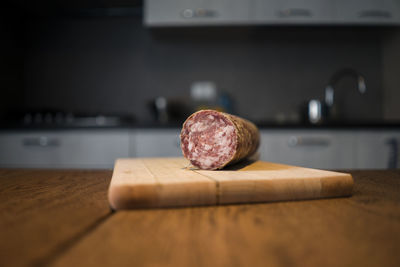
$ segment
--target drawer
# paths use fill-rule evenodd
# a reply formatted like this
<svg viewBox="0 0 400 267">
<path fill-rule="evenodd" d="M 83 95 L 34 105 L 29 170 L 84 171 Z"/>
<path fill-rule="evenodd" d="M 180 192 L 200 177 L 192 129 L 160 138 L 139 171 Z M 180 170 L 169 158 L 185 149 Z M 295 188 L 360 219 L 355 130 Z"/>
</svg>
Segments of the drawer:
<svg viewBox="0 0 400 267">
<path fill-rule="evenodd" d="M 396 25 L 400 23 L 399 12 L 400 14 L 400 5 L 399 1 L 393 0 L 348 0 L 346 1 L 336 0 L 334 8 L 335 16 L 335 23 L 341 23 L 378 25 L 382 24 L 386 25 Z"/>
<path fill-rule="evenodd" d="M 145 0 L 144 17 L 144 23 L 148 26 L 175 26 L 208 25 L 234 23 L 244 22 L 248 21 L 250 5 L 249 5 L 248 1 L 238 0 L 167 0 Z"/>
<path fill-rule="evenodd" d="M 69 168 L 111 168 L 116 158 L 129 156 L 129 136 L 128 131 L 92 131 L 72 130 L 70 131 L 48 131 L 24 133 L 17 132 L 0 134 L 0 165 L 11 167 L 37 167 L 44 168 L 48 167 L 60 168 L 64 167 Z"/>
<path fill-rule="evenodd" d="M 263 131 L 261 135 L 261 144 L 260 151 L 262 160 L 305 167 L 325 169 L 337 169 L 350 168 L 354 166 L 355 149 L 354 146 L 354 134 L 343 132 L 317 131 L 275 131 Z"/>
<path fill-rule="evenodd" d="M 356 144 L 357 148 L 356 163 L 356 167 L 362 169 L 375 169 L 398 168 L 400 167 L 399 157 L 400 147 L 400 133 L 397 131 L 374 131 L 372 132 L 360 132 L 357 136 Z"/>
<path fill-rule="evenodd" d="M 132 147 L 133 155 L 137 157 L 172 157 L 183 156 L 180 148 L 180 138 L 179 140 L 180 129 L 144 129 L 135 131 L 132 136 Z"/>
<path fill-rule="evenodd" d="M 332 2 L 328 0 L 304 0 L 300 1 L 296 0 L 253 0 L 254 4 L 252 8 L 251 17 L 262 23 L 281 24 L 324 24 L 332 22 Z"/>
</svg>

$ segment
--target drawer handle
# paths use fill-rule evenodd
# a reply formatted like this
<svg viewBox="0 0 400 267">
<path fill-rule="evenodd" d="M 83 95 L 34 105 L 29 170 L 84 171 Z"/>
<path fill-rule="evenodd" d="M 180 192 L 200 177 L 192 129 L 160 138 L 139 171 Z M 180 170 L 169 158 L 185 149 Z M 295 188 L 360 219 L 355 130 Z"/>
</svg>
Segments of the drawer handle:
<svg viewBox="0 0 400 267">
<path fill-rule="evenodd" d="M 322 137 L 305 137 L 291 136 L 288 141 L 288 145 L 291 147 L 300 147 L 313 146 L 326 147 L 330 145 L 330 139 Z"/>
<path fill-rule="evenodd" d="M 32 147 L 56 147 L 60 146 L 61 143 L 59 139 L 55 138 L 52 138 L 44 136 L 39 136 L 41 137 L 34 137 L 24 138 L 22 142 L 23 146 Z"/>
<path fill-rule="evenodd" d="M 398 157 L 399 141 L 395 138 L 390 138 L 386 140 L 385 144 L 389 146 L 389 154 L 387 166 L 388 169 L 397 169 Z"/>
<path fill-rule="evenodd" d="M 309 9 L 295 8 L 290 8 L 282 10 L 279 13 L 280 17 L 312 17 L 312 13 Z"/>
<path fill-rule="evenodd" d="M 358 17 L 363 18 L 391 18 L 392 16 L 392 14 L 390 12 L 382 10 L 366 10 L 359 12 L 359 13 Z"/>
<path fill-rule="evenodd" d="M 218 14 L 217 13 L 215 10 L 202 8 L 198 8 L 194 10 L 192 9 L 185 9 L 181 11 L 181 16 L 186 19 L 199 18 L 212 18 L 217 17 Z"/>
</svg>

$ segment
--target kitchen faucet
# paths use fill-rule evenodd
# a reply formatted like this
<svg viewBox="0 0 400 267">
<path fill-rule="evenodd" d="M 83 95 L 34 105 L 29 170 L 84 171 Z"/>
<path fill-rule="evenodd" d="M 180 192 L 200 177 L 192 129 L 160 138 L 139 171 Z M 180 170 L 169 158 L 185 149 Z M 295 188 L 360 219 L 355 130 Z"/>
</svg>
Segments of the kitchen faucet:
<svg viewBox="0 0 400 267">
<path fill-rule="evenodd" d="M 329 112 L 329 116 L 332 116 L 332 113 L 334 113 L 334 108 L 335 90 L 335 86 L 343 77 L 350 76 L 355 78 L 357 82 L 357 89 L 360 94 L 364 94 L 366 91 L 366 85 L 364 76 L 359 73 L 353 69 L 347 68 L 338 71 L 333 74 L 328 85 L 326 86 L 325 91 L 325 103 L 328 108 Z"/>
</svg>

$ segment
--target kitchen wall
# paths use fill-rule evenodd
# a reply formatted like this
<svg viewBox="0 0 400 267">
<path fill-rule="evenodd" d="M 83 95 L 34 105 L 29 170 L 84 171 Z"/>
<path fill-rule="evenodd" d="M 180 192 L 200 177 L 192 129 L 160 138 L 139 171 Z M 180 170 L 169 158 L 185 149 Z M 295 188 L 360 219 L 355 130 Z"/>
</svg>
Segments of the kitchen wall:
<svg viewBox="0 0 400 267">
<path fill-rule="evenodd" d="M 68 16 L 61 17 L 53 16 L 30 17 L 26 21 L 24 79 L 24 106 L 30 108 L 55 108 L 81 112 L 134 114 L 138 119 L 145 121 L 152 118 L 146 102 L 158 96 L 174 98 L 188 98 L 190 85 L 195 81 L 214 81 L 219 89 L 228 93 L 234 98 L 238 114 L 256 120 L 268 120 L 278 118 L 292 120 L 297 119 L 299 107 L 302 102 L 312 98 L 323 99 L 323 90 L 332 74 L 337 70 L 344 67 L 354 68 L 365 75 L 368 89 L 363 97 L 356 92 L 354 79 L 345 78 L 337 86 L 337 100 L 343 117 L 351 119 L 378 119 L 383 117 L 382 29 L 378 28 L 348 27 L 329 28 L 323 27 L 258 27 L 165 29 L 151 30 L 142 26 L 141 13 L 130 17 Z"/>
<path fill-rule="evenodd" d="M 24 95 L 23 92 L 23 76 L 24 48 L 24 44 L 20 36 L 23 35 L 22 19 L 18 13 L 16 13 L 14 9 L 10 9 L 4 8 L 0 17 L 0 32 L 1 36 L 0 47 L 0 93 L 1 91 L 0 100 L 0 119 L 3 114 L 11 109 L 16 109 L 21 108 Z"/>
<path fill-rule="evenodd" d="M 390 31 L 385 37 L 383 44 L 383 86 L 384 90 L 383 94 L 384 96 L 383 100 L 384 104 L 384 118 L 388 120 L 400 120 L 400 107 L 399 103 L 400 99 L 400 29 L 395 31 Z"/>
</svg>

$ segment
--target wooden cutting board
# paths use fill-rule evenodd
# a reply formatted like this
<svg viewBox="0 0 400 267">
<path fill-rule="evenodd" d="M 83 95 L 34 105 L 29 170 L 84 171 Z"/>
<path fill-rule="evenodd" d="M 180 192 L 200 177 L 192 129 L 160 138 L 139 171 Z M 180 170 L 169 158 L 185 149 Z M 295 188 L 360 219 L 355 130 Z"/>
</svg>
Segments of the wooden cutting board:
<svg viewBox="0 0 400 267">
<path fill-rule="evenodd" d="M 266 202 L 348 196 L 352 194 L 353 180 L 350 174 L 299 167 L 260 161 L 246 162 L 233 166 L 227 169 L 214 171 L 201 170 L 193 168 L 185 158 L 129 158 L 116 160 L 114 171 L 108 193 L 109 203 L 114 210 L 140 208 L 189 206 L 200 205 L 213 205 L 235 203 Z"/>
</svg>

